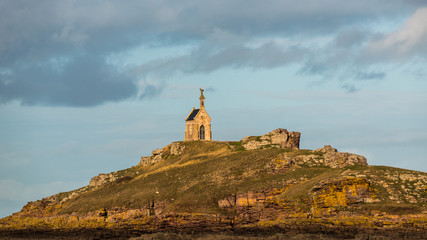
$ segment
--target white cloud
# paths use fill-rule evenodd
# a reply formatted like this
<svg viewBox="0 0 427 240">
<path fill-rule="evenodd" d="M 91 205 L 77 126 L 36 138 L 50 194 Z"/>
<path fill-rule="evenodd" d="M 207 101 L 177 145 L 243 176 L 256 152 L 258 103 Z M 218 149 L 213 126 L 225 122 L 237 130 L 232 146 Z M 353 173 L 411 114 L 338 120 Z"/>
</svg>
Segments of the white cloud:
<svg viewBox="0 0 427 240">
<path fill-rule="evenodd" d="M 406 22 L 401 28 L 394 32 L 387 34 L 383 37 L 378 40 L 372 42 L 368 47 L 368 51 L 370 51 L 377 55 L 391 55 L 396 58 L 415 55 L 424 54 L 424 58 L 425 56 L 427 48 L 427 8 L 419 8 Z"/>
</svg>

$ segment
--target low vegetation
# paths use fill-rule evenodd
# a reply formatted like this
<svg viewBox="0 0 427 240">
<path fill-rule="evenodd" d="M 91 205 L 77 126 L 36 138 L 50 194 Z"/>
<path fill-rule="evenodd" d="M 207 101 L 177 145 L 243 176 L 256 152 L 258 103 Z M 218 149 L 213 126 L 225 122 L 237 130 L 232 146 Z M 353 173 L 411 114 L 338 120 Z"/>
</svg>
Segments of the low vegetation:
<svg viewBox="0 0 427 240">
<path fill-rule="evenodd" d="M 163 148 L 161 160 L 149 165 L 139 165 L 109 174 L 106 181 L 65 193 L 61 193 L 26 205 L 21 212 L 0 221 L 0 228 L 11 228 L 24 229 L 30 226 L 57 228 L 65 227 L 76 228 L 86 227 L 93 228 L 105 228 L 135 225 L 149 229 L 158 227 L 160 221 L 169 226 L 200 224 L 212 224 L 216 226 L 253 226 L 258 227 L 287 226 L 291 224 L 314 224 L 332 226 L 350 226 L 377 227 L 389 222 L 393 226 L 402 226 L 401 220 L 390 215 L 401 216 L 405 223 L 416 229 L 425 227 L 427 173 L 381 166 L 356 165 L 343 167 L 333 167 L 321 164 L 325 153 L 321 151 L 276 148 L 263 148 L 255 150 L 245 150 L 240 142 L 206 142 L 194 141 L 177 143 L 183 152 L 172 154 L 173 150 L 171 145 Z"/>
</svg>

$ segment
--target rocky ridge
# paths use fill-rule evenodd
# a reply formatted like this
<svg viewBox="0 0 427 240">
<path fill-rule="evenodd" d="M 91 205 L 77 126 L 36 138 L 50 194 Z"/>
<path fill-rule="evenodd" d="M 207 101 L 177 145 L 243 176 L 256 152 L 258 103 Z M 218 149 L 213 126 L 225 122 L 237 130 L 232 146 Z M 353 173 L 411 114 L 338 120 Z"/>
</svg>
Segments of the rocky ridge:
<svg viewBox="0 0 427 240">
<path fill-rule="evenodd" d="M 368 166 L 366 158 L 356 154 L 340 152 L 328 145 L 315 150 L 299 150 L 299 135 L 282 129 L 278 129 L 259 137 L 248 137 L 236 142 L 176 142 L 155 151 L 148 157 L 143 157 L 138 165 L 131 168 L 94 177 L 87 186 L 70 192 L 57 194 L 28 204 L 19 212 L 0 220 L 0 232 L 34 229 L 46 231 L 51 230 L 96 229 L 124 231 L 135 228 L 140 232 L 177 231 L 244 231 L 249 228 L 261 231 L 272 228 L 297 234 L 314 231 L 342 234 L 347 238 L 360 234 L 379 233 L 383 236 L 418 239 L 426 233 L 426 199 L 427 173 L 381 166 Z M 251 141 L 261 142 L 256 148 L 244 146 L 256 146 Z"/>
</svg>

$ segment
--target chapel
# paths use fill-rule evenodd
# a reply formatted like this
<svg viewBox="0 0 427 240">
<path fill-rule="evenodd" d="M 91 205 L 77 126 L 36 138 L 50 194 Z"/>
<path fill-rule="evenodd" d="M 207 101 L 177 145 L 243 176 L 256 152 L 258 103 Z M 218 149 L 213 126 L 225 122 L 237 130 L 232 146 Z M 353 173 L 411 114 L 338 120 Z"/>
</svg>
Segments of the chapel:
<svg viewBox="0 0 427 240">
<path fill-rule="evenodd" d="M 211 117 L 206 113 L 205 106 L 204 102 L 205 98 L 203 94 L 204 89 L 200 89 L 201 94 L 200 98 L 200 108 L 198 109 L 193 108 L 189 115 L 186 117 L 185 141 L 195 141 L 193 140 L 212 141 L 211 123 Z"/>
</svg>

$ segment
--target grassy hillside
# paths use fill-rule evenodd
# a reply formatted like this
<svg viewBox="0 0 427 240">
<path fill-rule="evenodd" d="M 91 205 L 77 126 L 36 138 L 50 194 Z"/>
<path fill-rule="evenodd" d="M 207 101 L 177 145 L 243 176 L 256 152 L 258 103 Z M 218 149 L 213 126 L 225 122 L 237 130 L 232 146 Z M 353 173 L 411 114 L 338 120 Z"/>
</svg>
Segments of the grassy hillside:
<svg viewBox="0 0 427 240">
<path fill-rule="evenodd" d="M 275 200 L 295 202 L 308 211 L 310 204 L 311 191 L 317 183 L 344 176 L 362 177 L 370 181 L 375 189 L 376 197 L 381 203 L 363 204 L 366 209 L 390 210 L 396 212 L 405 210 L 419 212 L 425 209 L 425 201 L 410 202 L 407 196 L 415 196 L 426 199 L 426 193 L 416 188 L 414 181 L 406 181 L 393 177 L 406 174 L 413 176 L 426 176 L 426 173 L 388 167 L 372 166 L 354 166 L 343 168 L 332 168 L 324 166 L 308 166 L 304 164 L 293 166 L 287 166 L 280 162 L 284 155 L 294 157 L 315 154 L 322 158 L 321 153 L 306 150 L 269 148 L 245 151 L 241 147 L 239 142 L 195 142 L 181 142 L 180 146 L 185 146 L 185 151 L 179 155 L 170 155 L 170 148 L 166 147 L 161 161 L 149 166 L 137 166 L 117 172 L 118 179 L 96 188 L 89 188 L 80 195 L 65 202 L 62 206 L 61 213 L 85 213 L 101 209 L 124 208 L 132 209 L 145 207 L 154 201 L 159 202 L 167 202 L 167 210 L 179 212 L 217 213 L 222 211 L 218 206 L 218 201 L 232 194 L 236 195 L 250 191 L 276 190 Z M 275 172 L 270 169 L 281 164 L 285 167 L 283 171 Z M 389 190 L 384 188 L 385 183 Z"/>
<path fill-rule="evenodd" d="M 194 142 L 176 142 L 161 149 L 155 150 L 150 157 L 143 157 L 137 166 L 115 172 L 94 176 L 88 186 L 72 191 L 57 194 L 35 202 L 30 202 L 19 212 L 0 220 L 0 235 L 24 237 L 40 233 L 50 236 L 81 234 L 85 238 L 96 235 L 94 239 L 113 238 L 124 238 L 145 233 L 172 231 L 189 233 L 189 239 L 193 239 L 193 233 L 201 232 L 222 231 L 247 234 L 260 233 L 268 234 L 281 233 L 292 235 L 305 234 L 324 234 L 342 239 L 365 239 L 357 234 L 375 235 L 389 239 L 424 239 L 427 227 L 426 191 L 427 173 L 382 166 L 367 166 L 364 156 L 338 152 L 330 146 L 315 150 L 286 149 L 266 143 L 255 150 L 247 150 L 243 142 Z M 257 141 L 262 139 L 254 137 L 250 141 Z"/>
</svg>

